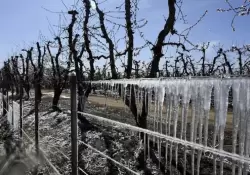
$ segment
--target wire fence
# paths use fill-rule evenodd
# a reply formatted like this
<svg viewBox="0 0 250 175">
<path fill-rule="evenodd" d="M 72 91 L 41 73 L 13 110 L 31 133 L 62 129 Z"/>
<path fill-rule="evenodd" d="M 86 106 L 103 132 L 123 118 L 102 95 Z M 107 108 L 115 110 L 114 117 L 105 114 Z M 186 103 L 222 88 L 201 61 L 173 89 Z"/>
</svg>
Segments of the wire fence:
<svg viewBox="0 0 250 175">
<path fill-rule="evenodd" d="M 77 95 L 77 82 L 75 76 L 71 76 L 70 104 L 71 110 L 71 125 L 70 136 L 71 150 L 69 156 L 52 144 L 45 145 L 54 150 L 67 160 L 71 162 L 71 170 L 73 175 L 77 175 L 79 171 L 85 175 L 90 174 L 78 165 L 79 161 L 79 147 L 83 145 L 94 152 L 129 174 L 142 174 L 139 170 L 121 159 L 114 156 L 89 143 L 78 134 L 78 115 L 82 116 L 95 125 L 104 128 L 108 127 L 115 131 L 131 136 L 136 136 L 135 139 L 141 141 L 144 163 L 148 165 L 148 161 L 157 159 L 159 172 L 174 174 L 175 168 L 183 174 L 246 174 L 250 173 L 250 102 L 250 79 L 246 77 L 220 78 L 194 78 L 190 77 L 185 79 L 153 79 L 115 80 L 87 82 L 98 91 L 104 91 L 104 96 L 100 97 L 93 94 L 88 98 L 97 100 L 95 104 L 92 100 L 92 106 L 86 103 L 86 99 Z M 52 169 L 56 174 L 60 174 L 60 168 L 54 165 L 47 154 L 43 149 L 42 137 L 45 137 L 39 133 L 39 127 L 33 127 L 32 132 L 37 133 L 31 136 L 21 124 L 25 120 L 22 115 L 23 107 L 13 101 L 7 108 L 7 118 L 14 130 L 19 130 L 29 143 L 34 146 L 36 151 Z M 80 100 L 84 106 L 89 105 L 83 112 L 77 110 L 77 101 Z M 39 118 L 34 118 L 34 122 L 29 123 L 35 126 L 39 126 L 39 121 L 42 114 L 35 111 Z M 7 96 L 0 95 L 1 102 L 0 107 L 3 112 L 3 101 L 9 101 Z M 119 134 L 117 141 L 122 140 L 125 135 Z"/>
<path fill-rule="evenodd" d="M 172 162 L 182 167 L 182 173 L 199 174 L 204 174 L 204 169 L 212 174 L 245 174 L 249 173 L 250 129 L 250 114 L 250 81 L 249 77 L 215 78 L 189 78 L 183 79 L 158 79 L 106 80 L 102 81 L 88 82 L 98 90 L 110 91 L 122 101 L 133 113 L 137 126 L 133 126 L 117 122 L 103 118 L 97 115 L 83 114 L 86 118 L 93 118 L 100 122 L 104 121 L 111 126 L 118 125 L 120 129 L 124 127 L 144 134 L 144 139 L 145 155 L 149 155 L 150 143 L 152 141 L 157 144 L 156 152 L 158 153 L 159 160 L 165 159 L 165 163 L 170 166 L 170 172 L 173 173 L 171 169 Z M 147 123 L 142 125 L 140 120 L 143 116 Z M 140 128 L 147 126 L 148 130 Z M 231 106 L 229 111 L 229 105 L 231 101 Z"/>
<path fill-rule="evenodd" d="M 7 95 L 2 95 L 4 94 L 0 93 L 0 111 L 3 113 L 1 114 L 6 113 L 6 115 L 1 117 L 1 124 L 5 124 L 3 125 L 7 124 L 2 122 L 7 119 L 7 123 L 9 124 L 10 128 L 10 131 L 14 133 L 14 134 L 20 131 L 19 139 L 23 140 L 23 136 L 25 136 L 25 138 L 27 138 L 31 145 L 35 145 L 35 143 L 33 139 L 24 131 L 22 126 L 20 125 L 20 121 L 22 121 L 22 118 L 23 116 L 19 114 L 23 114 L 23 110 L 22 105 L 20 108 L 20 104 L 18 104 L 13 98 L 13 94 L 12 96 L 12 100 L 9 100 L 8 92 L 7 91 Z M 45 152 L 40 148 L 39 149 L 39 156 L 43 158 L 46 162 L 53 170 L 56 173 L 54 174 L 60 175 L 59 171 L 57 169 L 51 162 L 47 157 Z M 9 163 L 12 159 L 12 161 L 16 160 L 12 157 L 16 154 L 13 151 L 12 156 L 10 156 L 1 170 L 3 173 L 10 163 Z M 39 164 L 39 163 L 38 159 L 36 163 Z M 21 99 L 22 101 L 24 100 L 22 99 Z M 4 104 L 5 102 L 5 106 Z"/>
</svg>

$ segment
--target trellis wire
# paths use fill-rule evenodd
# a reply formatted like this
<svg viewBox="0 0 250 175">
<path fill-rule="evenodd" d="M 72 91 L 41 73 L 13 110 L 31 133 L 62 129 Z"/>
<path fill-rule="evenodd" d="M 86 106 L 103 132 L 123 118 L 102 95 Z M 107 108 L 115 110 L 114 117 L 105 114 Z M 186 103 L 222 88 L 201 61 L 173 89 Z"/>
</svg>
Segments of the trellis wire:
<svg viewBox="0 0 250 175">
<path fill-rule="evenodd" d="M 39 147 L 39 149 L 43 156 L 45 160 L 55 172 L 57 175 L 61 175 L 61 174 L 57 169 L 51 162 L 47 157 L 44 151 Z M 29 136 L 22 128 L 22 133 L 26 136 L 31 143 L 35 144 L 34 140 L 31 138 Z"/>
<path fill-rule="evenodd" d="M 157 137 L 176 144 L 179 144 L 192 147 L 198 150 L 204 151 L 205 152 L 209 152 L 219 156 L 224 157 L 230 158 L 237 161 L 244 163 L 250 164 L 250 158 L 247 158 L 243 156 L 231 153 L 221 150 L 216 149 L 202 145 L 179 139 L 180 138 L 175 138 L 156 132 L 150 130 L 137 127 L 129 124 L 123 123 L 109 119 L 99 116 L 87 113 L 77 111 L 79 112 L 77 113 L 84 115 L 84 116 L 89 118 L 93 118 L 97 120 L 101 120 L 102 122 L 106 122 L 114 125 L 118 125 L 127 129 L 129 129 L 138 132 L 142 132 L 149 135 Z"/>
<path fill-rule="evenodd" d="M 92 147 L 91 145 L 87 144 L 84 142 L 80 140 L 79 141 L 80 143 L 91 149 L 99 154 L 104 157 L 108 159 L 121 167 L 132 173 L 136 175 L 140 175 L 140 174 L 130 169 L 119 162 L 106 155 L 106 154 Z"/>
<path fill-rule="evenodd" d="M 169 108 L 170 114 L 167 113 L 166 120 L 166 134 L 170 136 L 170 126 L 174 126 L 172 140 L 176 137 L 176 128 L 179 116 L 178 111 L 180 99 L 183 103 L 183 88 L 181 93 L 173 90 L 187 86 L 188 86 L 188 82 L 192 82 L 192 87 L 196 90 L 195 94 L 196 96 L 191 98 L 192 110 L 192 120 L 190 129 L 191 137 L 188 145 L 183 144 L 185 150 L 184 155 L 184 164 L 186 164 L 186 152 L 187 146 L 191 147 L 191 159 L 192 174 L 194 174 L 194 169 L 195 151 L 197 148 L 194 144 L 200 145 L 206 149 L 204 150 L 198 147 L 197 171 L 199 175 L 202 150 L 205 152 L 211 150 L 207 145 L 209 117 L 210 115 L 210 107 L 214 107 L 215 113 L 214 119 L 215 123 L 214 126 L 213 149 L 212 153 L 214 154 L 213 158 L 214 174 L 216 173 L 216 164 L 217 160 L 216 156 L 220 156 L 220 168 L 219 173 L 223 175 L 223 168 L 225 160 L 221 154 L 228 153 L 223 150 L 224 142 L 225 120 L 228 114 L 228 110 L 233 108 L 233 120 L 238 117 L 238 120 L 234 121 L 232 126 L 233 138 L 232 155 L 224 156 L 233 160 L 232 173 L 235 174 L 235 168 L 236 164 L 234 155 L 249 158 L 250 131 L 247 127 L 250 123 L 250 119 L 248 115 L 249 111 L 248 106 L 250 106 L 250 82 L 249 76 L 236 76 L 192 77 L 180 77 L 154 78 L 150 79 L 146 78 L 136 79 L 119 79 L 109 80 L 89 81 L 85 83 L 90 83 L 97 87 L 102 84 L 110 86 L 120 85 L 128 88 L 131 92 L 131 85 L 133 88 L 137 87 L 137 92 L 141 91 L 142 88 L 145 88 L 147 92 L 153 89 L 155 93 L 154 100 L 155 105 L 154 122 L 153 120 L 154 130 L 161 133 L 158 123 L 161 118 L 160 111 L 163 109 L 159 109 L 158 88 L 175 88 L 171 90 L 169 100 L 165 102 L 168 106 L 173 105 Z M 186 112 L 182 112 L 181 129 L 181 133 L 180 140 L 187 140 L 186 135 L 187 115 L 184 117 L 190 104 L 190 98 L 186 109 L 184 109 L 182 103 L 182 110 L 186 110 Z M 238 164 L 239 174 L 244 171 L 244 173 L 249 172 L 249 164 L 238 159 Z M 175 154 L 176 166 L 178 159 L 178 145 L 172 141 L 170 141 L 170 162 L 172 162 L 172 149 L 174 143 L 175 145 Z M 236 153 L 236 146 L 238 131 L 239 129 L 239 140 L 240 144 L 239 148 L 239 152 Z M 210 104 L 208 109 L 203 106 L 204 98 L 208 99 L 209 103 L 206 100 L 206 104 Z M 233 92 L 235 89 L 235 85 L 240 84 L 240 90 Z M 161 143 L 160 141 L 158 144 L 158 152 L 161 159 L 161 150 L 159 150 Z M 171 97 L 175 98 L 174 101 L 178 104 L 172 105 Z M 234 96 L 238 94 L 240 100 L 236 101 Z M 207 93 L 207 89 L 212 91 L 207 94 L 211 96 L 202 96 Z M 217 150 L 216 146 L 218 136 L 219 147 Z M 167 156 L 168 145 L 166 142 L 166 160 Z M 137 109 L 141 108 L 141 104 L 137 104 Z M 135 92 L 135 100 L 139 103 L 137 97 Z M 207 85 L 212 82 L 212 88 Z M 131 100 L 131 95 L 126 97 Z M 184 96 L 190 93 L 184 92 Z M 231 104 L 231 108 L 229 106 L 228 99 Z M 186 165 L 183 166 L 186 172 Z M 174 124 L 170 124 L 173 119 Z M 156 142 L 155 137 L 153 137 L 154 142 Z M 205 130 L 205 134 L 203 134 L 203 129 Z M 179 87 L 174 83 L 178 83 Z M 172 114 L 176 115 L 172 118 Z M 203 141 L 203 137 L 205 135 L 204 142 Z M 171 111 L 173 107 L 174 112 Z M 151 103 L 148 108 L 150 109 Z M 169 95 L 166 92 L 165 95 Z"/>
</svg>

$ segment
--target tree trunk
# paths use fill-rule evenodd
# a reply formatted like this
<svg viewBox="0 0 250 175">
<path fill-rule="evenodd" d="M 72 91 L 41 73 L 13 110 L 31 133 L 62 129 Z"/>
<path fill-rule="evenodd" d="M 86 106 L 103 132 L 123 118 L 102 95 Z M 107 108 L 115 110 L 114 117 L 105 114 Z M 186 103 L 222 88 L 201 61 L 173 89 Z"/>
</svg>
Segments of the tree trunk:
<svg viewBox="0 0 250 175">
<path fill-rule="evenodd" d="M 86 101 L 91 91 L 91 85 L 88 86 L 85 92 L 85 94 L 82 86 L 83 85 L 79 85 L 78 83 L 78 106 L 77 110 L 80 112 L 84 112 L 84 108 L 85 108 Z M 81 124 L 80 129 L 81 127 L 81 131 L 87 131 L 95 128 L 94 127 L 83 115 L 82 115 L 78 113 L 78 119 L 80 120 Z"/>
<path fill-rule="evenodd" d="M 6 96 L 7 96 L 6 90 L 4 88 L 3 90 L 2 98 L 3 100 L 3 115 L 4 117 L 7 113 L 7 98 L 3 97 Z"/>
<path fill-rule="evenodd" d="M 37 88 L 37 92 L 38 90 L 37 94 L 38 98 L 37 98 L 40 104 L 42 96 L 41 87 L 40 83 L 38 83 L 36 84 Z"/>
<path fill-rule="evenodd" d="M 27 95 L 27 100 L 29 100 L 30 96 L 30 86 L 27 82 L 25 85 L 24 83 L 24 88 Z"/>
<path fill-rule="evenodd" d="M 57 87 L 55 88 L 54 89 L 54 94 L 52 104 L 52 109 L 56 111 L 60 110 L 59 111 L 61 110 L 59 108 L 58 105 L 62 91 L 61 88 Z"/>
<path fill-rule="evenodd" d="M 16 95 L 19 96 L 20 92 L 19 84 L 15 84 Z"/>
</svg>

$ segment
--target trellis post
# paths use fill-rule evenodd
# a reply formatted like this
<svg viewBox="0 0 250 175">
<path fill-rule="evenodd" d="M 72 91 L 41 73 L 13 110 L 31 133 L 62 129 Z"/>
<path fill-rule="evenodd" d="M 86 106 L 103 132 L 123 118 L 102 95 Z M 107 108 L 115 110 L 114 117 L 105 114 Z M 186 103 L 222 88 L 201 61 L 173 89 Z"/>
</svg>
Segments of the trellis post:
<svg viewBox="0 0 250 175">
<path fill-rule="evenodd" d="M 38 96 L 39 91 L 38 90 L 38 85 L 36 81 L 35 86 L 35 145 L 37 156 L 39 156 L 39 116 L 38 118 L 39 114 L 39 100 L 38 98 L 39 94 Z"/>
<path fill-rule="evenodd" d="M 12 102 L 12 115 L 11 113 L 12 121 L 12 125 L 14 128 L 14 88 L 12 84 L 11 88 Z"/>
<path fill-rule="evenodd" d="M 75 73 L 71 73 L 70 78 L 70 85 L 71 103 L 71 149 L 72 153 L 71 155 L 72 171 L 72 175 L 78 175 L 78 143 L 77 138 L 78 134 L 77 127 L 77 104 L 76 93 L 76 89 L 77 79 Z"/>
<path fill-rule="evenodd" d="M 20 139 L 22 139 L 22 135 L 23 123 L 23 108 L 22 110 L 23 102 L 22 100 L 23 96 L 23 92 L 22 81 L 20 84 L 20 100 L 19 104 L 20 116 L 19 115 L 20 119 L 19 117 L 20 122 L 19 120 L 20 124 L 19 122 L 20 126 Z"/>
</svg>

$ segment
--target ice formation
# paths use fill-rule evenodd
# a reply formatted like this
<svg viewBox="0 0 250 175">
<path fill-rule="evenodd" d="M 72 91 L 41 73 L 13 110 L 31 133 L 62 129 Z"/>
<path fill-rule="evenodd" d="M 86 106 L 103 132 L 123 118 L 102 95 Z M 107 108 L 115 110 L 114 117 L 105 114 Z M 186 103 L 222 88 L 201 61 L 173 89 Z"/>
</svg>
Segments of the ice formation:
<svg viewBox="0 0 250 175">
<path fill-rule="evenodd" d="M 184 146 L 185 164 L 186 166 L 186 149 L 189 144 L 196 144 L 191 147 L 191 159 L 192 173 L 194 173 L 194 167 L 196 166 L 198 175 L 199 173 L 202 152 L 206 152 L 211 148 L 214 155 L 220 155 L 217 153 L 224 153 L 224 133 L 227 125 L 231 125 L 232 129 L 232 151 L 231 155 L 237 155 L 246 158 L 249 162 L 250 150 L 250 122 L 250 79 L 246 77 L 236 78 L 238 77 L 206 78 L 181 78 L 177 79 L 173 78 L 161 79 L 129 79 L 111 80 L 95 81 L 90 83 L 97 84 L 122 85 L 126 91 L 126 87 L 133 85 L 136 96 L 136 101 L 138 113 L 141 113 L 143 100 L 143 88 L 149 96 L 149 102 L 148 109 L 153 121 L 153 132 L 157 132 L 172 137 L 166 141 L 166 150 L 169 150 L 170 144 L 170 152 L 166 151 L 165 157 L 172 159 L 173 155 L 172 149 L 175 149 L 175 161 L 178 162 L 178 144 L 175 139 L 179 139 L 185 142 Z M 249 171 L 249 164 L 232 161 L 232 175 L 236 172 L 236 167 L 239 169 L 239 173 Z M 220 174 L 223 174 L 223 164 L 225 156 L 220 156 Z M 158 142 L 158 146 L 162 144 L 162 139 L 153 135 L 153 141 Z M 216 166 L 217 158 L 213 155 L 214 173 L 216 173 Z M 214 126 L 214 131 L 210 132 L 208 126 L 211 124 Z M 229 95 L 232 100 L 231 106 L 229 108 Z M 232 118 L 228 113 L 228 109 L 232 110 Z M 211 143 L 207 141 L 213 136 Z M 197 162 L 195 165 L 195 154 L 197 157 Z M 157 148 L 160 153 L 161 146 Z M 239 145 L 239 150 L 237 151 L 237 145 Z M 190 133 L 187 138 L 187 131 Z M 130 91 L 130 101 L 131 99 L 131 89 Z M 236 166 L 236 164 L 240 164 L 241 166 Z M 212 124 L 211 119 L 215 122 Z M 124 93 L 125 98 L 127 93 Z M 196 155 L 195 150 L 198 150 Z"/>
<path fill-rule="evenodd" d="M 14 101 L 13 100 L 13 104 L 8 104 L 7 117 L 8 122 L 10 123 L 14 130 L 17 130 L 19 127 L 19 119 L 20 117 L 19 112 L 20 114 L 19 104 Z M 7 99 L 6 98 L 6 96 L 4 96 L 1 92 L 0 95 L 0 100 L 1 102 L 0 109 L 2 113 L 3 107 L 3 98 Z"/>
</svg>

